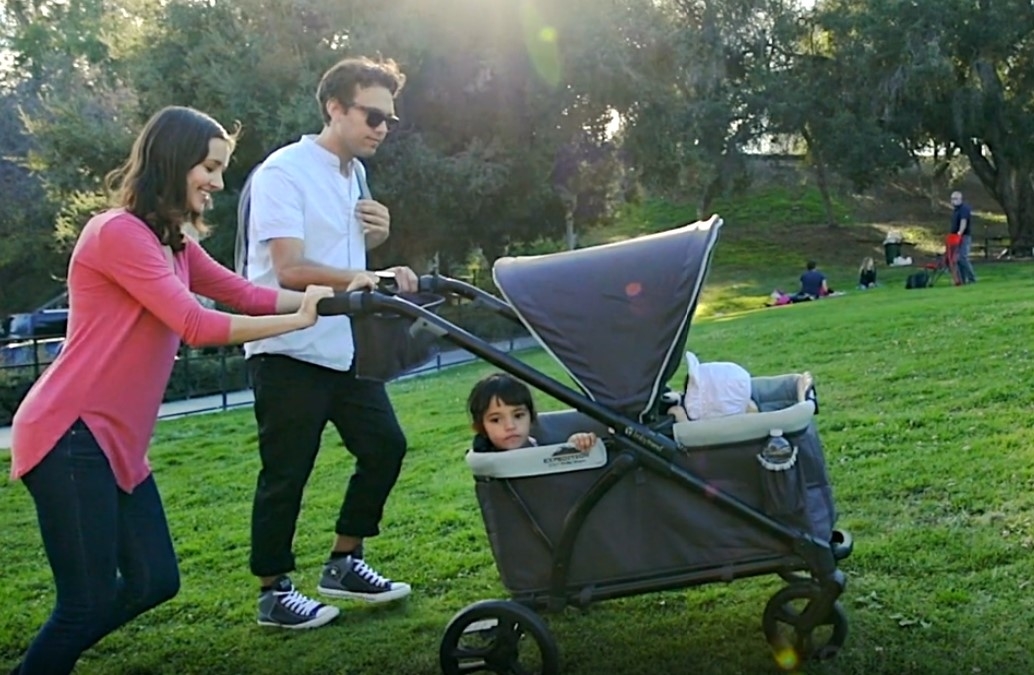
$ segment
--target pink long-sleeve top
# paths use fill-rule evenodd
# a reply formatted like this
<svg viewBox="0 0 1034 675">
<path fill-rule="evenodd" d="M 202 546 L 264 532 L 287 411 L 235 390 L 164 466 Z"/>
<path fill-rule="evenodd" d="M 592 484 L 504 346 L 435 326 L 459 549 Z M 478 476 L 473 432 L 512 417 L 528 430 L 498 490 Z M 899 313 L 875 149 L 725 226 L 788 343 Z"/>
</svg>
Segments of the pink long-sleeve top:
<svg viewBox="0 0 1034 675">
<path fill-rule="evenodd" d="M 129 493 L 150 475 L 147 450 L 181 339 L 193 346 L 226 344 L 230 330 L 230 316 L 201 306 L 192 293 L 208 297 L 245 313 L 258 315 L 275 313 L 277 290 L 252 285 L 214 261 L 199 244 L 188 238 L 184 251 L 173 255 L 143 221 L 122 210 L 113 210 L 93 217 L 83 229 L 71 257 L 68 279 L 70 309 L 67 336 L 61 352 L 33 386 L 14 416 L 12 432 L 12 480 L 26 475 L 46 456 L 78 417 L 84 420 L 110 462 L 118 486 Z"/>
</svg>

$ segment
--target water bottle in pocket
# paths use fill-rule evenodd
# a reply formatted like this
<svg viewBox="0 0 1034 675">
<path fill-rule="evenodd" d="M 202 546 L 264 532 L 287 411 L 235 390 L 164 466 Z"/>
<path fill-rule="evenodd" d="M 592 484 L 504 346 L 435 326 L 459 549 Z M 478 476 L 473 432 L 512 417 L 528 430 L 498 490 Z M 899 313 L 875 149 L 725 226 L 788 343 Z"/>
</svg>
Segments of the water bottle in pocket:
<svg viewBox="0 0 1034 675">
<path fill-rule="evenodd" d="M 798 459 L 798 449 L 784 437 L 781 430 L 773 428 L 763 449 L 757 456 L 760 466 L 764 513 L 778 520 L 803 527 L 807 527 L 806 512 L 806 487 L 802 467 Z"/>
</svg>

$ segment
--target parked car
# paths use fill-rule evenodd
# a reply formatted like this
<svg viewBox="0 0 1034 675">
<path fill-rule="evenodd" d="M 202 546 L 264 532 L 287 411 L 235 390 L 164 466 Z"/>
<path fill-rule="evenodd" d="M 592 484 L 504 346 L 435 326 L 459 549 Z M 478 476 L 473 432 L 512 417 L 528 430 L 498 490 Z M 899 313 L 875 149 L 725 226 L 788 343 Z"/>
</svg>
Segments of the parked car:
<svg viewBox="0 0 1034 675">
<path fill-rule="evenodd" d="M 3 322 L 4 335 L 9 338 L 24 339 L 33 338 L 64 337 L 67 330 L 68 309 L 67 304 L 67 293 L 63 293 L 31 312 L 10 314 Z"/>
<path fill-rule="evenodd" d="M 68 309 L 55 309 L 53 310 L 39 310 L 35 312 L 14 314 L 8 318 L 7 335 L 13 338 L 24 338 L 63 337 L 67 330 Z"/>
</svg>

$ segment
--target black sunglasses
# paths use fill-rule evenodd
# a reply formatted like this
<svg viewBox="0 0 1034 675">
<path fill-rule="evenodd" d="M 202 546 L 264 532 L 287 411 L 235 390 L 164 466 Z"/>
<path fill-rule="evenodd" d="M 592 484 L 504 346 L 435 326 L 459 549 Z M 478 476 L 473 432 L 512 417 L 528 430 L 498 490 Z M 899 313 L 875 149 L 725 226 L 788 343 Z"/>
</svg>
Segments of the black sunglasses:
<svg viewBox="0 0 1034 675">
<path fill-rule="evenodd" d="M 396 115 L 386 113 L 379 109 L 361 105 L 354 103 L 348 105 L 363 111 L 366 115 L 366 123 L 372 129 L 377 129 L 382 123 L 386 123 L 388 132 L 395 130 L 401 120 Z"/>
</svg>

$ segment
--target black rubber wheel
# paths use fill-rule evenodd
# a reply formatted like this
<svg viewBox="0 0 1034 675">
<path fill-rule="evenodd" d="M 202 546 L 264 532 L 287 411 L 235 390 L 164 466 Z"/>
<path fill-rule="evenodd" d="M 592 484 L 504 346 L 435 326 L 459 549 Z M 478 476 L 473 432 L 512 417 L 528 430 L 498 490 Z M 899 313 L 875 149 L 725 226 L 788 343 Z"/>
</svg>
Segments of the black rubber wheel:
<svg viewBox="0 0 1034 675">
<path fill-rule="evenodd" d="M 802 615 L 809 603 L 817 598 L 821 592 L 817 582 L 793 583 L 775 593 L 765 607 L 763 618 L 763 629 L 767 640 L 771 646 L 780 667 L 788 671 L 796 670 L 803 662 L 827 660 L 835 657 L 844 644 L 848 633 L 848 623 L 846 615 L 840 603 L 836 602 L 829 613 L 810 631 L 802 631 L 800 624 Z"/>
<path fill-rule="evenodd" d="M 442 639 L 440 649 L 440 666 L 444 675 L 456 675 L 482 672 L 515 675 L 556 675 L 559 671 L 559 652 L 554 638 L 542 618 L 532 610 L 515 602 L 489 600 L 472 604 L 461 611 L 449 622 Z"/>
</svg>

